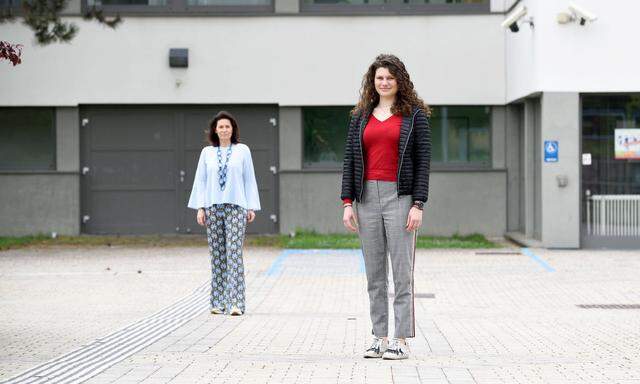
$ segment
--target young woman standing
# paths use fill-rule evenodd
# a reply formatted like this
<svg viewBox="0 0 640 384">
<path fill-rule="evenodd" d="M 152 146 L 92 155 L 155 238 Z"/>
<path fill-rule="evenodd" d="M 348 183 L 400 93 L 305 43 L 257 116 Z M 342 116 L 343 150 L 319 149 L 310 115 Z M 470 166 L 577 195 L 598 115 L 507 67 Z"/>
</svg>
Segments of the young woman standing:
<svg viewBox="0 0 640 384">
<path fill-rule="evenodd" d="M 188 207 L 198 210 L 196 218 L 198 224 L 206 227 L 211 260 L 212 275 L 210 304 L 212 314 L 242 315 L 245 311 L 245 284 L 242 251 L 246 225 L 255 219 L 255 211 L 260 210 L 259 196 L 250 149 L 247 145 L 239 143 L 239 128 L 236 120 L 230 113 L 222 111 L 217 114 L 210 124 L 208 138 L 211 144 L 202 150 L 195 175 Z"/>
<path fill-rule="evenodd" d="M 414 298 L 413 274 L 415 253 L 416 232 L 422 223 L 423 208 L 428 196 L 431 148 L 428 106 L 418 97 L 404 64 L 395 55 L 379 55 L 370 66 L 363 79 L 360 100 L 352 112 L 346 143 L 343 170 L 341 198 L 344 206 L 343 223 L 348 230 L 359 232 L 365 263 L 372 325 L 374 338 L 371 347 L 365 351 L 364 358 L 407 359 L 410 353 L 405 339 L 415 337 Z M 393 304 L 395 319 L 394 339 L 388 341 L 388 254 L 391 261 L 395 295 Z M 355 201 L 357 214 L 352 209 Z"/>
</svg>

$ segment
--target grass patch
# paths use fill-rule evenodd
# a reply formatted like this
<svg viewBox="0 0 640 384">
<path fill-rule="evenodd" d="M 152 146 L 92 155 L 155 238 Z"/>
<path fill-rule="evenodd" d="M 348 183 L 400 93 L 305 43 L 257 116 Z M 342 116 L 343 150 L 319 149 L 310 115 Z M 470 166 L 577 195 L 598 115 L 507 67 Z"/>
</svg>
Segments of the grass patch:
<svg viewBox="0 0 640 384">
<path fill-rule="evenodd" d="M 141 247 L 199 247 L 207 245 L 204 235 L 174 235 L 114 236 L 83 235 L 77 236 L 59 236 L 55 239 L 44 235 L 16 237 L 0 237 L 0 251 L 28 247 L 69 246 L 118 246 Z M 286 235 L 248 235 L 245 241 L 246 246 L 298 249 L 360 249 L 360 242 L 356 234 L 320 234 L 308 231 L 300 231 L 293 237 Z M 476 234 L 464 236 L 440 237 L 418 236 L 417 248 L 421 249 L 464 248 L 494 248 L 499 246 L 488 240 L 483 235 Z"/>
</svg>

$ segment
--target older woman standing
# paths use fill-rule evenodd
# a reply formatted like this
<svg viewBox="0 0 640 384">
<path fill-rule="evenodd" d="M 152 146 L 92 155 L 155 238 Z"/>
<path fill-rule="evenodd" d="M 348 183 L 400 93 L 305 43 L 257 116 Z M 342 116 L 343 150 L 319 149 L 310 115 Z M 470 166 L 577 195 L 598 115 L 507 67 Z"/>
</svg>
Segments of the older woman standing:
<svg viewBox="0 0 640 384">
<path fill-rule="evenodd" d="M 429 174 L 431 153 L 430 130 L 428 118 L 429 108 L 418 96 L 403 63 L 394 55 L 379 55 L 370 66 L 363 79 L 360 100 L 352 113 L 345 150 L 342 181 L 343 223 L 349 230 L 359 232 L 364 257 L 374 339 L 371 345 L 364 353 L 364 358 L 405 359 L 410 355 L 405 338 L 415 337 L 414 296 L 414 284 L 413 279 L 416 233 L 422 222 L 422 210 L 428 196 Z M 388 254 L 391 261 L 395 295 L 393 306 L 395 318 L 395 332 L 393 341 L 388 341 Z M 352 207 L 354 200 L 357 205 L 357 218 Z"/>
<path fill-rule="evenodd" d="M 239 128 L 236 120 L 229 112 L 221 111 L 214 118 L 210 124 L 208 138 L 211 145 L 204 148 L 201 152 L 188 205 L 189 208 L 197 209 L 196 223 L 206 228 L 211 260 L 211 295 L 210 299 L 211 313 L 218 314 L 242 315 L 245 311 L 245 284 L 242 251 L 246 225 L 255 219 L 255 211 L 260 210 L 259 194 L 249 147 L 239 142 Z"/>
</svg>

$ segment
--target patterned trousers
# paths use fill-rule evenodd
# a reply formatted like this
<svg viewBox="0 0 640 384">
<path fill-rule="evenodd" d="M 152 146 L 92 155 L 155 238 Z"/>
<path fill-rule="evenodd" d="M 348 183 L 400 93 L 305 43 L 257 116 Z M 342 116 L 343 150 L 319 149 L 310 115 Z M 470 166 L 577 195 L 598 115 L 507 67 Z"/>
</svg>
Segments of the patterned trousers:
<svg viewBox="0 0 640 384">
<path fill-rule="evenodd" d="M 211 259 L 211 270 L 212 274 L 211 285 L 211 295 L 210 302 L 211 306 L 222 309 L 229 313 L 234 306 L 245 312 L 245 282 L 242 252 L 247 216 L 247 211 L 242 207 L 232 204 L 215 204 L 205 210 L 208 243 Z"/>
</svg>

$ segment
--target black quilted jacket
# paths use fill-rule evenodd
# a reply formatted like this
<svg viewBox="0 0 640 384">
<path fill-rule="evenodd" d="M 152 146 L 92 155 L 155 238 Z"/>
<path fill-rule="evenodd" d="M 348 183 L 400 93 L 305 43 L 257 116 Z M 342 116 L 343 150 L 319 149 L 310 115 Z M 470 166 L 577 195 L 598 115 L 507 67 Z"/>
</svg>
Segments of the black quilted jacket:
<svg viewBox="0 0 640 384">
<path fill-rule="evenodd" d="M 412 199 L 426 202 L 428 198 L 430 164 L 431 154 L 431 136 L 429 120 L 426 114 L 422 109 L 414 108 L 412 115 L 403 117 L 400 132 L 399 149 L 399 159 L 397 181 L 398 195 L 413 195 Z M 344 155 L 341 199 L 350 199 L 356 201 L 362 201 L 364 174 L 363 132 L 369 118 L 369 113 L 362 115 L 354 115 L 350 120 Z"/>
</svg>

